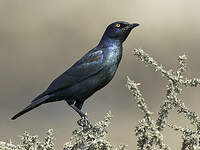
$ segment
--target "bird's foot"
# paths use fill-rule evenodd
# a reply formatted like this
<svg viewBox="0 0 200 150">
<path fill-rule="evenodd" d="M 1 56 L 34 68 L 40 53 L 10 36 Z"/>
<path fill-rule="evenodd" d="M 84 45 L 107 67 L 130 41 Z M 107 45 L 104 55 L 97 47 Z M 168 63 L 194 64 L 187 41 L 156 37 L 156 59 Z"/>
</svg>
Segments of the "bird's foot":
<svg viewBox="0 0 200 150">
<path fill-rule="evenodd" d="M 82 127 L 86 129 L 88 129 L 92 128 L 92 125 L 89 120 L 87 114 L 85 114 L 81 116 L 81 119 L 77 121 L 77 124 Z"/>
<path fill-rule="evenodd" d="M 73 105 L 69 105 L 80 115 L 81 119 L 77 121 L 77 124 L 82 127 L 86 129 L 87 128 L 88 129 L 92 128 L 92 126 L 87 116 L 87 114 L 86 114 L 79 109 L 75 106 Z"/>
</svg>

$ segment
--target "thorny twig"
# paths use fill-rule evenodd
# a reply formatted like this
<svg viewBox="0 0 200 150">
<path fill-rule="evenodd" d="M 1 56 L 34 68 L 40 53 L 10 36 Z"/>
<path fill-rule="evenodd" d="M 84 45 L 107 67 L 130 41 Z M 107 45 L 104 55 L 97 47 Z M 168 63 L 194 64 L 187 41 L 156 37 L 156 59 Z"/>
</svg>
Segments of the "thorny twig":
<svg viewBox="0 0 200 150">
<path fill-rule="evenodd" d="M 145 52 L 141 49 L 134 49 L 134 54 L 137 58 L 139 60 L 143 62 L 148 66 L 150 66 L 156 71 L 160 72 L 163 77 L 167 79 L 169 83 L 167 86 L 166 98 L 163 103 L 160 107 L 159 115 L 157 120 L 156 121 L 156 128 L 159 133 L 166 127 L 167 118 L 168 118 L 169 111 L 175 108 L 175 110 L 176 108 L 178 113 L 183 113 L 186 118 L 196 127 L 196 131 L 191 131 L 191 130 L 187 128 L 183 128 L 183 130 L 177 130 L 182 132 L 183 136 L 182 137 L 183 141 L 182 146 L 182 150 L 185 150 L 192 147 L 199 147 L 200 142 L 192 142 L 192 140 L 197 139 L 199 140 L 200 128 L 200 120 L 198 115 L 187 108 L 182 100 L 177 97 L 181 94 L 183 86 L 184 87 L 196 87 L 200 85 L 200 79 L 195 78 L 193 79 L 183 78 L 183 74 L 186 70 L 186 62 L 187 58 L 185 54 L 181 56 L 178 57 L 178 66 L 176 71 L 170 70 L 165 70 L 164 67 L 151 57 Z M 130 83 L 130 79 L 128 79 L 128 84 Z M 150 138 L 147 137 L 147 142 Z M 149 132 L 148 129 L 147 131 L 143 131 L 145 132 Z M 134 98 L 138 99 L 138 96 Z M 169 127 L 173 127 L 175 126 L 171 126 Z M 146 118 L 145 116 L 144 119 Z"/>
<path fill-rule="evenodd" d="M 87 124 L 87 120 L 83 120 L 85 119 L 83 117 L 80 121 L 81 124 L 79 129 L 74 131 L 73 133 L 73 137 L 71 138 L 69 142 L 67 142 L 64 146 L 64 150 L 80 150 L 78 149 L 85 150 L 126 150 L 127 148 L 127 146 L 125 145 L 121 145 L 116 148 L 113 146 L 111 144 L 108 140 L 107 138 L 108 134 L 107 129 L 111 122 L 111 117 L 112 119 L 111 112 L 110 112 L 108 113 L 107 113 L 103 121 L 98 122 L 93 125 L 89 124 Z"/>
<path fill-rule="evenodd" d="M 138 149 L 138 150 L 142 150 L 147 149 L 149 150 L 153 148 L 156 149 L 160 148 L 159 149 L 167 150 L 171 149 L 163 142 L 163 136 L 159 131 L 155 122 L 151 119 L 150 115 L 153 113 L 149 111 L 144 99 L 138 88 L 139 83 L 137 83 L 129 78 L 130 77 L 126 77 L 128 78 L 127 82 L 127 86 L 128 88 L 132 93 L 137 102 L 136 102 L 138 106 L 144 114 L 144 118 L 140 121 L 139 122 L 135 129 L 138 145 L 137 143 Z"/>
</svg>

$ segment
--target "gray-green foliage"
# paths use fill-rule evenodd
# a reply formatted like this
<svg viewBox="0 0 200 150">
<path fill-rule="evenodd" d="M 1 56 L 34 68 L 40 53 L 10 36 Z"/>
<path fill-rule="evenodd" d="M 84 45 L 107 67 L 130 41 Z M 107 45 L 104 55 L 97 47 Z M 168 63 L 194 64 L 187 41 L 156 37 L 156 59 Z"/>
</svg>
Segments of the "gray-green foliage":
<svg viewBox="0 0 200 150">
<path fill-rule="evenodd" d="M 44 139 L 44 141 L 41 141 L 38 137 L 37 135 L 31 136 L 33 135 L 31 135 L 27 132 L 24 133 L 21 137 L 21 142 L 20 144 L 16 146 L 11 143 L 1 142 L 0 143 L 0 150 L 37 150 L 35 149 L 40 150 L 53 150 L 54 148 L 54 134 L 52 129 L 49 129 L 47 132 L 47 134 Z"/>
<path fill-rule="evenodd" d="M 116 147 L 111 145 L 110 141 L 108 139 L 108 133 L 107 129 L 110 125 L 112 116 L 110 111 L 109 113 L 107 113 L 103 121 L 98 122 L 93 125 L 89 124 L 87 118 L 82 118 L 79 122 L 80 127 L 72 132 L 72 136 L 69 141 L 64 144 L 63 149 L 64 150 L 126 150 L 128 146 L 124 145 L 120 145 Z M 16 146 L 10 143 L 0 142 L 0 150 L 54 150 L 54 139 L 55 141 L 53 130 L 49 129 L 45 138 L 44 141 L 40 140 L 37 135 L 33 136 L 26 132 L 21 137 L 21 144 L 20 144 Z"/>
<path fill-rule="evenodd" d="M 112 146 L 108 139 L 108 133 L 107 128 L 111 122 L 111 118 L 112 118 L 110 111 L 109 113 L 107 113 L 103 121 L 98 122 L 93 125 L 89 124 L 88 125 L 86 120 L 86 123 L 84 118 L 81 119 L 81 124 L 82 124 L 78 130 L 74 130 L 73 132 L 73 136 L 70 140 L 69 142 L 65 143 L 64 148 L 64 150 L 125 150 L 126 148 L 126 146 L 125 145 L 121 145 L 117 147 Z"/>
<path fill-rule="evenodd" d="M 144 117 L 138 124 L 135 130 L 137 138 L 138 145 L 138 150 L 147 149 L 162 149 L 166 150 L 171 148 L 163 143 L 163 138 L 162 132 L 167 126 L 173 129 L 182 133 L 182 150 L 200 150 L 200 120 L 198 115 L 194 112 L 186 107 L 182 99 L 179 98 L 179 96 L 183 90 L 184 87 L 198 87 L 200 84 L 200 79 L 195 78 L 193 79 L 189 79 L 186 77 L 184 77 L 184 72 L 186 71 L 187 59 L 186 55 L 178 56 L 178 65 L 175 71 L 171 70 L 167 70 L 160 64 L 141 49 L 134 49 L 134 54 L 138 60 L 142 62 L 146 65 L 152 67 L 156 72 L 160 72 L 163 78 L 167 79 L 168 83 L 166 91 L 166 96 L 161 105 L 160 106 L 160 110 L 158 113 L 158 117 L 155 121 L 151 119 L 151 113 L 148 108 L 143 97 L 138 88 L 139 84 L 132 81 L 128 77 L 127 86 L 129 90 L 130 90 L 137 101 L 138 106 L 144 113 Z M 168 121 L 167 122 L 169 112 L 173 109 L 177 110 L 177 114 L 183 114 L 185 118 L 189 120 L 193 126 L 194 124 L 195 130 L 187 128 L 180 127 L 173 125 Z"/>
</svg>

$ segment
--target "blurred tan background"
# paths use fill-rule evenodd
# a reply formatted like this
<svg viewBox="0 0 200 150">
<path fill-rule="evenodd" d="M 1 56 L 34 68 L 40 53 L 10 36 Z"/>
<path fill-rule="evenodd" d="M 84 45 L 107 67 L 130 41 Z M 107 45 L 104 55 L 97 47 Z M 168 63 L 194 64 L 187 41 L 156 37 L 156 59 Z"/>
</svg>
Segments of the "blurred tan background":
<svg viewBox="0 0 200 150">
<path fill-rule="evenodd" d="M 111 111 L 114 116 L 110 130 L 111 140 L 112 144 L 125 144 L 129 145 L 129 149 L 136 149 L 136 139 L 134 135 L 134 128 L 143 115 L 138 109 L 129 92 L 125 86 L 127 75 L 138 82 L 142 83 L 141 90 L 151 110 L 155 112 L 154 118 L 158 117 L 156 113 L 159 109 L 160 102 L 165 96 L 165 86 L 167 82 L 161 78 L 160 74 L 145 66 L 136 60 L 132 53 L 133 48 L 142 48 L 163 64 L 168 68 L 176 68 L 176 57 L 185 53 L 189 59 L 189 67 L 187 75 L 191 77 L 200 77 L 200 70 L 199 66 L 200 62 L 200 41 L 200 17 L 199 0 L 170 0 L 166 1 L 158 0 L 103 0 L 99 1 L 95 0 L 23 0 L 14 1 L 1 0 L 0 5 L 0 83 L 1 87 L 0 92 L 0 140 L 7 141 L 11 138 L 14 143 L 20 141 L 18 135 L 22 135 L 25 130 L 38 135 L 43 136 L 48 128 L 53 128 L 56 132 L 56 148 L 60 149 L 65 142 L 69 140 L 72 131 L 78 127 L 76 122 L 79 118 L 77 114 L 64 102 L 53 103 L 41 106 L 27 114 L 14 121 L 9 120 L 13 115 L 29 104 L 32 99 L 44 90 L 48 86 L 50 82 L 63 72 L 84 54 L 98 43 L 107 25 L 114 21 L 121 20 L 142 24 L 132 32 L 124 44 L 123 58 L 116 75 L 109 85 L 104 88 L 88 99 L 83 107 L 83 111 L 87 112 L 92 122 L 102 120 L 106 112 Z M 199 105 L 200 89 L 185 89 L 183 96 L 187 106 L 200 114 Z M 174 149 L 180 148 L 181 134 L 168 128 L 164 133 L 166 143 Z M 170 115 L 169 119 L 171 123 L 184 126 L 189 125 L 183 116 L 177 115 L 174 110 Z"/>
</svg>

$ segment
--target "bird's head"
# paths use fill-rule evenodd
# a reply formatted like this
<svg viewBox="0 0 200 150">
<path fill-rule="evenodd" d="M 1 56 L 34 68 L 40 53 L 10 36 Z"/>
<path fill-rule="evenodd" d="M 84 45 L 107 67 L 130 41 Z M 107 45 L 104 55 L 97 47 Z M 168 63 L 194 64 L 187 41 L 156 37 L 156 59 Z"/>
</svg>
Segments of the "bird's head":
<svg viewBox="0 0 200 150">
<path fill-rule="evenodd" d="M 106 29 L 103 36 L 102 40 L 106 40 L 107 38 L 120 41 L 120 42 L 124 42 L 128 36 L 132 29 L 140 25 L 136 23 L 133 23 L 133 24 L 126 22 L 122 21 L 119 21 L 115 22 L 109 25 Z"/>
</svg>

